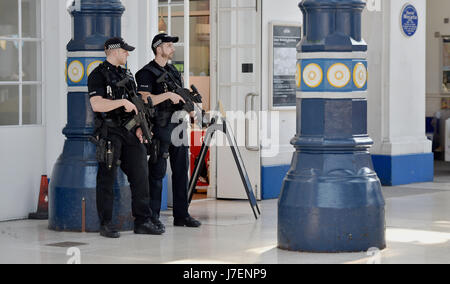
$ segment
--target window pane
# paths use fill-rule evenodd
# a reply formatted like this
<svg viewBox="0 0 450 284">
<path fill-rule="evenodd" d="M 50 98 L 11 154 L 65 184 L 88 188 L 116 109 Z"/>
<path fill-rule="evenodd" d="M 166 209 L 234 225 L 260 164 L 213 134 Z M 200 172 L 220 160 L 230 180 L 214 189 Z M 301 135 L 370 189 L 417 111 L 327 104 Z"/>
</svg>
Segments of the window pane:
<svg viewBox="0 0 450 284">
<path fill-rule="evenodd" d="M 19 125 L 19 86 L 0 86 L 0 126 L 13 125 Z"/>
<path fill-rule="evenodd" d="M 24 42 L 23 47 L 23 52 L 22 56 L 23 64 L 23 81 L 41 81 L 40 67 L 41 63 L 40 60 L 41 56 L 40 43 L 34 42 Z"/>
<path fill-rule="evenodd" d="M 190 73 L 192 73 L 196 76 L 210 76 L 210 31 L 209 16 L 200 16 L 198 17 L 191 17 L 190 22 Z"/>
<path fill-rule="evenodd" d="M 184 42 L 184 5 L 172 5 L 175 4 L 183 4 L 183 1 L 171 1 L 171 29 L 170 34 L 180 37 L 180 43 Z M 161 32 L 169 33 L 168 28 L 169 30 L 168 13 L 168 7 L 159 7 L 159 23 L 158 25 L 160 33 Z M 159 4 L 163 4 L 161 0 Z M 167 4 L 167 1 L 164 2 Z"/>
<path fill-rule="evenodd" d="M 18 37 L 18 0 L 0 0 L 0 36 L 7 37 Z"/>
<path fill-rule="evenodd" d="M 159 10 L 159 18 L 158 27 L 158 31 L 162 33 L 168 33 L 168 17 L 167 19 L 168 12 L 168 8 L 166 7 L 161 7 Z"/>
<path fill-rule="evenodd" d="M 40 86 L 34 85 L 23 85 L 22 104 L 22 121 L 23 125 L 37 124 L 41 124 L 42 120 L 42 99 L 41 95 Z"/>
<path fill-rule="evenodd" d="M 183 72 L 184 72 L 184 47 L 182 46 L 176 46 L 175 48 L 175 52 L 174 56 L 172 60 L 172 65 L 173 63 L 178 70 L 178 71 Z"/>
<path fill-rule="evenodd" d="M 40 0 L 21 0 L 22 2 L 22 37 L 34 37 L 32 38 L 40 37 Z"/>
<path fill-rule="evenodd" d="M 18 41 L 10 41 L 0 40 L 0 81 L 18 81 L 19 77 L 18 73 Z"/>
<path fill-rule="evenodd" d="M 175 36 L 178 36 L 180 40 L 179 42 L 182 43 L 184 42 L 184 6 L 172 6 L 172 19 L 171 34 Z"/>
</svg>

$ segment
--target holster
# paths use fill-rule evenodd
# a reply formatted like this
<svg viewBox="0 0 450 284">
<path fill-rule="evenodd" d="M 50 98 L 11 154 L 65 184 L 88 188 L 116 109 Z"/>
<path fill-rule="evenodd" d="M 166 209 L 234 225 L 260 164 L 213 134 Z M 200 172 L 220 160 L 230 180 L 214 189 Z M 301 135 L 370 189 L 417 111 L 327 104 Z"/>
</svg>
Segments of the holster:
<svg viewBox="0 0 450 284">
<path fill-rule="evenodd" d="M 96 157 L 98 162 L 101 163 L 106 163 L 107 142 L 105 139 L 99 139 L 96 145 Z"/>
<path fill-rule="evenodd" d="M 149 144 L 148 151 L 149 158 L 149 162 L 152 164 L 156 164 L 158 160 L 160 149 L 160 140 L 158 139 L 153 139 L 151 144 Z"/>
<path fill-rule="evenodd" d="M 102 163 L 106 165 L 110 171 L 113 167 L 114 159 L 114 147 L 111 141 L 107 140 L 108 132 L 108 126 L 112 127 L 116 125 L 115 123 L 109 120 L 101 120 L 99 119 L 95 121 L 95 130 L 93 136 L 89 137 L 90 142 L 96 145 L 96 158 L 98 163 Z"/>
<path fill-rule="evenodd" d="M 98 163 L 106 164 L 107 167 L 110 171 L 113 167 L 114 161 L 114 147 L 111 141 L 106 140 L 108 139 L 102 138 L 98 139 L 95 137 L 90 137 L 90 142 L 91 142 L 96 145 L 96 159 Z"/>
</svg>

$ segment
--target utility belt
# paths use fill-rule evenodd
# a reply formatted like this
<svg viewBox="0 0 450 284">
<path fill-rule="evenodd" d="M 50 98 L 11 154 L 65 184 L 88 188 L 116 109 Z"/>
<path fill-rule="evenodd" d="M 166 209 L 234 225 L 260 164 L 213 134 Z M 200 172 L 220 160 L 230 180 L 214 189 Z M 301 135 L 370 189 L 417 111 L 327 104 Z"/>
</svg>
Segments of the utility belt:
<svg viewBox="0 0 450 284">
<path fill-rule="evenodd" d="M 92 135 L 89 139 L 92 143 L 96 145 L 96 158 L 99 163 L 105 164 L 109 170 L 113 169 L 114 163 L 114 155 L 115 151 L 113 143 L 108 138 L 108 130 L 111 128 L 122 128 L 127 131 L 125 125 L 129 123 L 129 119 L 123 119 L 122 121 L 109 119 L 107 119 L 100 121 L 96 122 L 96 129 L 93 136 Z M 149 155 L 151 163 L 154 164 L 156 163 L 160 154 L 160 139 L 152 139 L 151 143 L 147 147 L 147 155 Z M 117 161 L 117 166 L 120 166 L 120 161 Z M 170 116 L 168 121 L 170 121 Z"/>
<path fill-rule="evenodd" d="M 122 120 L 120 119 L 105 119 L 103 122 L 104 125 L 108 128 L 120 128 L 122 125 Z"/>
<path fill-rule="evenodd" d="M 183 125 L 183 115 L 174 120 L 176 112 L 159 112 L 155 118 L 159 118 L 159 122 L 154 121 L 158 128 L 155 131 L 155 135 L 153 138 L 151 143 L 148 148 L 148 154 L 150 157 L 149 162 L 155 165 L 160 158 L 165 159 L 169 159 L 169 146 L 173 143 L 171 139 L 174 134 L 173 131 L 178 131 L 179 127 Z"/>
<path fill-rule="evenodd" d="M 95 128 L 93 136 L 89 137 L 90 142 L 96 145 L 96 158 L 98 163 L 106 164 L 107 167 L 110 171 L 113 167 L 115 150 L 112 141 L 108 137 L 108 133 L 110 128 L 122 128 L 122 123 L 120 119 L 113 119 L 109 118 L 101 119 L 97 118 L 95 122 Z M 117 166 L 121 163 L 117 160 Z"/>
</svg>

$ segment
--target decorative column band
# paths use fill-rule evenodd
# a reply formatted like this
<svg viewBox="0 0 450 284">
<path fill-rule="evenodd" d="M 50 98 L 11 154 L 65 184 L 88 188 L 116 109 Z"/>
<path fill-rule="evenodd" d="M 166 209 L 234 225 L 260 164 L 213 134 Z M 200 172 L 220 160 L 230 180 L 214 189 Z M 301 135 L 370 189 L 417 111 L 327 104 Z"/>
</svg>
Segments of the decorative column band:
<svg viewBox="0 0 450 284">
<path fill-rule="evenodd" d="M 87 91 L 87 80 L 92 71 L 100 64 L 106 59 L 104 51 L 85 51 L 81 52 L 67 52 L 66 78 L 69 89 L 69 91 L 73 90 L 74 92 Z"/>
<path fill-rule="evenodd" d="M 315 59 L 302 59 L 297 61 L 297 71 L 296 76 L 297 92 L 300 92 L 299 97 L 308 97 L 312 94 L 307 93 L 343 93 L 339 96 L 347 96 L 353 98 L 367 91 L 367 83 L 368 77 L 367 64 L 367 60 L 359 59 L 313 58 Z M 322 94 L 323 98 L 327 98 L 326 94 Z"/>
</svg>

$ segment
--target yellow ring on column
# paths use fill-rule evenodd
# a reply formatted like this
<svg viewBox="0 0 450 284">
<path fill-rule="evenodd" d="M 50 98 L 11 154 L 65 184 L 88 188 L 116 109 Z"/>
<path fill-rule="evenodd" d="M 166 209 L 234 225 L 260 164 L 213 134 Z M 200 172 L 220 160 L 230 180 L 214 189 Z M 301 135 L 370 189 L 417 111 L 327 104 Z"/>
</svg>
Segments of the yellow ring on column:
<svg viewBox="0 0 450 284">
<path fill-rule="evenodd" d="M 92 67 L 96 64 L 97 64 L 96 68 L 97 66 L 104 62 L 101 62 L 103 61 L 97 60 L 92 62 L 88 65 L 86 72 L 86 74 L 89 78 L 89 76 L 95 68 Z"/>
<path fill-rule="evenodd" d="M 327 74 L 327 78 L 330 85 L 336 88 L 343 88 L 347 86 L 351 79 L 351 74 L 350 70 L 347 65 L 346 65 L 342 63 L 336 63 L 331 66 L 328 70 Z M 341 79 L 338 79 L 337 76 L 338 73 L 342 75 Z M 346 79 L 346 81 L 339 82 L 343 79 Z M 335 78 L 338 82 L 332 80 Z M 341 68 L 343 69 L 338 69 Z"/>
<path fill-rule="evenodd" d="M 315 88 L 321 85 L 323 81 L 323 72 L 321 68 L 318 64 L 312 63 L 306 66 L 303 71 L 303 79 L 306 85 L 311 88 Z M 312 73 L 314 75 L 312 80 L 310 77 Z M 318 77 L 316 76 L 319 76 L 319 80 L 314 80 Z M 315 81 L 316 82 L 311 82 L 311 81 Z"/>
<path fill-rule="evenodd" d="M 81 82 L 84 77 L 84 67 L 82 63 L 80 61 L 76 60 L 70 63 L 68 67 L 68 76 L 70 80 L 74 83 L 78 83 Z M 82 70 L 76 74 L 75 75 L 72 71 L 72 69 L 76 68 L 78 67 Z M 73 77 L 76 76 L 78 77 Z M 79 69 L 75 69 L 77 70 Z M 79 75 L 81 76 L 78 76 Z"/>
<path fill-rule="evenodd" d="M 296 84 L 297 88 L 300 88 L 301 86 L 301 80 L 302 82 L 301 75 L 301 66 L 298 62 L 297 66 L 296 77 Z"/>
<path fill-rule="evenodd" d="M 354 83 L 357 88 L 361 89 L 366 85 L 368 78 L 368 74 L 367 69 L 363 63 L 359 63 L 355 65 L 353 73 L 353 79 Z M 363 78 L 360 77 L 362 76 Z"/>
</svg>

